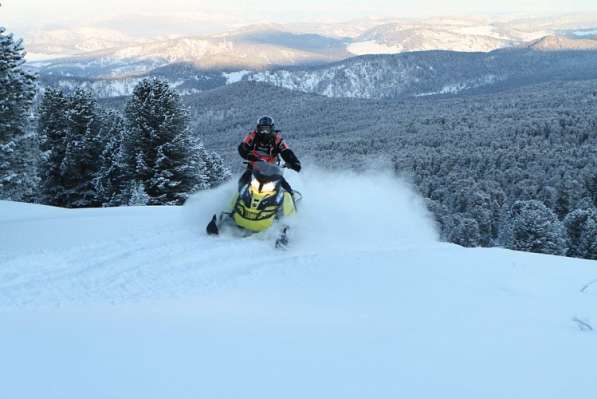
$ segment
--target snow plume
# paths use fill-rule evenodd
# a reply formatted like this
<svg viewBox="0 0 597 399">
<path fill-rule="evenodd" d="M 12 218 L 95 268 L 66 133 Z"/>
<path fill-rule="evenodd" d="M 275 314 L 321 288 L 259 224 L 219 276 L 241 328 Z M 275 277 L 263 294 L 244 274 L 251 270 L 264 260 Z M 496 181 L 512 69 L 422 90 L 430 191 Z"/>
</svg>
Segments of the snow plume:
<svg viewBox="0 0 597 399">
<path fill-rule="evenodd" d="M 387 172 L 370 171 L 361 173 L 351 172 L 335 172 L 319 170 L 309 170 L 303 175 L 292 174 L 286 178 L 304 195 L 296 222 L 296 239 L 305 249 L 332 248 L 381 248 L 390 249 L 406 245 L 426 243 L 437 240 L 437 234 L 422 201 L 407 184 Z"/>
<path fill-rule="evenodd" d="M 212 216 L 228 209 L 230 203 L 237 188 L 237 180 L 238 176 L 233 176 L 229 181 L 216 188 L 198 192 L 191 196 L 184 204 L 184 222 L 194 228 L 200 227 L 205 233 L 205 228 Z"/>
<path fill-rule="evenodd" d="M 287 219 L 287 223 L 291 226 L 291 249 L 318 252 L 322 249 L 363 249 L 380 248 L 389 249 L 436 241 L 438 236 L 422 201 L 407 184 L 387 172 L 369 171 L 360 173 L 350 172 L 327 171 L 307 167 L 305 172 L 300 174 L 288 170 L 285 175 L 294 189 L 302 193 L 303 198 L 298 205 L 299 211 L 295 218 Z M 199 193 L 192 197 L 187 203 L 187 219 L 202 226 L 206 225 L 212 215 L 219 212 L 228 205 L 236 187 L 236 178 L 217 189 Z"/>
</svg>

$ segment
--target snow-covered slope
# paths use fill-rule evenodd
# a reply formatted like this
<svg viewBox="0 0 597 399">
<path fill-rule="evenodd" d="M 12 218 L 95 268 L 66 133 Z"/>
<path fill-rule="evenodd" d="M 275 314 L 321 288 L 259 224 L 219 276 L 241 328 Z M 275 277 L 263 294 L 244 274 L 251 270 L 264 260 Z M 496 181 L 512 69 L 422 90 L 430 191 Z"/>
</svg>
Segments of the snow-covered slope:
<svg viewBox="0 0 597 399">
<path fill-rule="evenodd" d="M 478 17 L 472 16 L 435 17 L 418 19 L 399 19 L 382 21 L 354 38 L 348 50 L 355 54 L 397 53 L 411 51 L 438 50 L 467 51 L 488 51 L 527 44 L 549 35 L 564 33 L 591 32 L 597 24 L 597 15 L 592 12 L 583 14 L 541 17 L 518 18 L 511 16 Z"/>
<path fill-rule="evenodd" d="M 40 30 L 29 33 L 26 38 L 25 45 L 28 50 L 27 59 L 32 61 L 49 58 L 58 58 L 88 52 L 103 50 L 128 46 L 140 43 L 147 40 L 135 38 L 125 34 L 119 30 L 111 29 L 87 27 L 80 27 L 69 29 L 60 29 Z"/>
<path fill-rule="evenodd" d="M 290 176 L 293 185 L 306 195 L 298 218 L 293 223 L 292 246 L 286 251 L 275 251 L 268 236 L 207 238 L 202 231 L 207 220 L 229 195 L 234 183 L 213 192 L 202 192 L 183 207 L 160 207 L 68 210 L 6 202 L 0 202 L 0 342 L 2 346 L 0 397 L 49 398 L 254 398 L 393 398 L 400 397 L 517 398 L 562 398 L 590 396 L 597 389 L 593 361 L 597 354 L 597 334 L 590 329 L 597 321 L 597 266 L 594 262 L 492 249 L 466 249 L 437 242 L 433 228 L 416 196 L 390 177 L 312 172 L 301 178 Z"/>
<path fill-rule="evenodd" d="M 491 51 L 499 48 L 510 47 L 517 40 L 510 34 L 498 31 L 493 25 L 485 23 L 481 24 L 467 23 L 454 24 L 437 22 L 437 24 L 405 23 L 392 23 L 379 26 L 366 32 L 354 40 L 347 49 L 353 53 L 359 55 L 367 54 L 386 53 L 391 54 L 412 51 L 439 50 L 466 51 Z"/>
</svg>

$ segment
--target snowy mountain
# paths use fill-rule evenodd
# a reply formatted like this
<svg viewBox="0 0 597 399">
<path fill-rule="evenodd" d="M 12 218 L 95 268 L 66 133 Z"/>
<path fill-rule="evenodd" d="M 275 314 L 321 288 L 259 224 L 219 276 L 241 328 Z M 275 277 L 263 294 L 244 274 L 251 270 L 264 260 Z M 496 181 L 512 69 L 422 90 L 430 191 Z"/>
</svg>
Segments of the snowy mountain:
<svg viewBox="0 0 597 399">
<path fill-rule="evenodd" d="M 284 25 L 287 30 L 297 33 L 307 33 L 316 34 L 328 37 L 343 39 L 354 39 L 368 31 L 378 26 L 388 23 L 396 21 L 396 18 L 359 18 L 359 19 L 341 22 L 324 23 L 326 22 L 309 23 L 305 22 L 301 23 L 292 23 Z"/>
<path fill-rule="evenodd" d="M 307 170 L 303 178 L 288 176 L 306 197 L 293 229 L 293 241 L 288 251 L 275 251 L 268 236 L 207 238 L 202 232 L 206 219 L 226 202 L 235 182 L 216 191 L 202 193 L 183 207 L 156 207 L 68 210 L 0 201 L 0 309 L 2 320 L 0 342 L 4 342 L 1 366 L 1 397 L 88 398 L 168 397 L 267 398 L 341 397 L 346 398 L 445 397 L 498 399 L 512 397 L 565 399 L 590 395 L 597 388 L 592 361 L 597 355 L 595 262 L 495 249 L 467 249 L 438 242 L 422 206 L 409 190 L 389 177 L 374 175 L 337 175 Z"/>
<path fill-rule="evenodd" d="M 542 38 L 531 43 L 528 47 L 540 51 L 551 51 L 574 50 L 597 50 L 597 40 L 588 38 L 581 39 L 579 38 L 573 38 L 562 36 L 550 35 Z"/>
<path fill-rule="evenodd" d="M 95 25 L 79 26 L 66 26 L 54 29 L 25 31 L 24 36 L 30 52 L 30 60 L 49 57 L 62 58 L 84 52 L 129 47 L 142 43 L 161 42 L 166 39 L 193 38 L 211 39 L 232 38 L 251 32 L 282 32 L 295 35 L 315 35 L 330 40 L 339 40 L 345 45 L 333 44 L 354 55 L 430 50 L 487 51 L 533 41 L 547 35 L 560 34 L 586 34 L 595 31 L 597 24 L 597 15 L 592 14 L 521 18 L 509 17 L 363 18 L 344 22 L 280 23 L 265 22 L 249 25 L 238 17 L 208 14 L 162 15 L 151 15 L 147 14 L 129 15 L 125 14 L 109 20 L 97 20 Z M 186 58 L 193 58 L 191 54 L 187 54 Z"/>
<path fill-rule="evenodd" d="M 548 53 L 519 49 L 513 49 L 484 53 L 465 53 L 442 51 L 416 52 L 393 55 L 373 55 L 356 57 L 328 65 L 305 68 L 287 68 L 250 74 L 247 79 L 271 84 L 289 89 L 335 97 L 378 98 L 396 98 L 476 93 L 554 80 L 567 80 L 597 78 L 597 52 L 552 52 Z"/>
<path fill-rule="evenodd" d="M 64 63 L 37 64 L 39 68 L 32 68 L 41 75 L 42 84 L 72 89 L 77 87 L 92 88 L 100 98 L 116 97 L 130 94 L 135 84 L 145 77 L 158 77 L 166 80 L 182 94 L 194 94 L 243 80 L 261 82 L 293 90 L 318 94 L 330 97 L 377 98 L 398 98 L 455 95 L 493 92 L 501 89 L 559 80 L 596 79 L 597 51 L 538 51 L 534 48 L 520 48 L 486 53 L 468 53 L 439 51 L 417 52 L 392 55 L 374 55 L 349 58 L 339 62 L 307 67 L 279 68 L 258 72 L 248 70 L 206 71 L 188 63 L 172 64 L 151 60 L 105 64 L 93 61 L 84 65 Z M 87 78 L 95 73 L 100 78 Z"/>
<path fill-rule="evenodd" d="M 364 86 L 373 84 L 372 88 L 344 87 L 337 89 L 328 86 L 319 74 L 301 74 L 299 83 L 288 83 L 278 68 L 305 67 L 341 62 L 357 54 L 392 54 L 428 50 L 454 50 L 464 52 L 485 52 L 506 47 L 519 47 L 537 49 L 581 49 L 594 48 L 590 36 L 582 41 L 571 41 L 576 33 L 588 35 L 597 24 L 597 17 L 589 15 L 563 18 L 533 18 L 525 19 L 469 17 L 465 18 L 389 19 L 363 19 L 341 23 L 313 23 L 291 24 L 263 23 L 245 26 L 223 33 L 200 36 L 193 35 L 166 39 L 133 37 L 112 28 L 83 28 L 72 30 L 41 31 L 30 39 L 28 48 L 34 57 L 47 58 L 47 54 L 65 53 L 68 57 L 29 63 L 29 67 L 41 76 L 42 83 L 70 88 L 80 85 L 97 90 L 102 97 L 126 95 L 137 81 L 146 76 L 161 76 L 187 95 L 238 79 L 229 79 L 230 73 L 237 77 L 246 75 L 246 71 L 258 71 L 264 73 L 255 75 L 255 80 L 283 82 L 284 86 L 335 96 L 347 91 L 350 96 L 380 97 L 399 97 L 403 91 L 409 92 L 408 85 L 422 86 L 414 91 L 414 95 L 453 93 L 494 83 L 497 75 L 504 75 L 503 71 L 495 71 L 479 76 L 477 70 L 467 70 L 472 76 L 456 77 L 429 84 L 427 75 L 406 70 L 391 72 L 401 77 L 382 78 L 386 85 L 396 86 L 394 94 L 376 94 L 379 90 L 367 75 L 361 79 L 361 72 L 340 68 L 359 78 Z M 191 76 L 164 75 L 163 69 L 174 71 L 190 68 L 197 69 Z M 386 76 L 388 72 L 382 69 L 378 74 Z M 559 35 L 557 41 L 547 35 Z M 326 89 L 313 89 L 323 85 Z"/>
<path fill-rule="evenodd" d="M 162 60 L 164 64 L 179 63 L 183 62 L 191 64 L 201 69 L 210 70 L 262 69 L 277 65 L 295 65 L 326 62 L 337 59 L 346 54 L 341 46 L 337 45 L 334 40 L 311 36 L 306 37 L 274 31 L 269 31 L 208 38 L 184 38 L 124 48 L 104 53 L 91 55 L 92 58 L 100 58 L 105 62 L 124 60 Z"/>
<path fill-rule="evenodd" d="M 401 22 L 382 25 L 365 32 L 353 41 L 348 48 L 352 53 L 359 55 L 367 54 L 384 53 L 392 54 L 413 51 L 436 50 L 469 51 L 469 52 L 494 50 L 500 48 L 512 46 L 517 40 L 514 35 L 498 31 L 496 27 L 485 23 L 474 23 L 474 21 L 463 21 L 459 23 L 449 23 L 438 21 L 434 24 L 431 20 L 429 24 Z"/>
<path fill-rule="evenodd" d="M 168 80 L 184 94 L 199 92 L 220 85 L 236 81 L 248 70 L 260 70 L 281 65 L 311 65 L 331 62 L 350 56 L 343 41 L 314 34 L 298 34 L 281 31 L 274 25 L 260 25 L 245 28 L 231 33 L 209 37 L 189 37 L 139 44 L 132 46 L 86 53 L 73 57 L 29 63 L 29 68 L 40 75 L 44 84 L 67 88 L 84 87 L 93 89 L 101 97 L 111 97 L 130 94 L 135 84 L 144 77 L 157 76 Z"/>
<path fill-rule="evenodd" d="M 146 41 L 142 39 L 133 37 L 114 29 L 97 28 L 89 27 L 81 27 L 72 29 L 62 29 L 40 30 L 29 33 L 26 38 L 25 45 L 28 51 L 27 58 L 31 61 L 60 58 L 67 56 L 71 56 L 83 53 L 122 47 L 137 44 Z"/>
<path fill-rule="evenodd" d="M 342 41 L 313 34 L 297 34 L 276 30 L 252 29 L 208 37 L 187 37 L 139 44 L 112 49 L 87 53 L 79 56 L 43 63 L 33 63 L 33 67 L 38 66 L 44 74 L 63 74 L 67 71 L 78 76 L 98 78 L 110 76 L 122 76 L 126 73 L 135 73 L 137 65 L 162 66 L 178 63 L 188 63 L 202 70 L 236 70 L 245 69 L 258 70 L 279 65 L 298 65 L 322 63 L 338 60 L 349 56 Z"/>
<path fill-rule="evenodd" d="M 381 23 L 353 38 L 348 48 L 353 53 L 358 55 L 371 54 L 392 54 L 411 51 L 439 50 L 465 51 L 470 52 L 481 51 L 485 52 L 503 48 L 523 45 L 549 35 L 559 34 L 563 32 L 591 32 L 597 25 L 597 15 L 591 14 L 584 15 L 570 15 L 565 17 L 535 18 L 520 19 L 516 18 L 498 17 L 437 17 L 421 19 L 404 19 L 392 20 Z"/>
</svg>

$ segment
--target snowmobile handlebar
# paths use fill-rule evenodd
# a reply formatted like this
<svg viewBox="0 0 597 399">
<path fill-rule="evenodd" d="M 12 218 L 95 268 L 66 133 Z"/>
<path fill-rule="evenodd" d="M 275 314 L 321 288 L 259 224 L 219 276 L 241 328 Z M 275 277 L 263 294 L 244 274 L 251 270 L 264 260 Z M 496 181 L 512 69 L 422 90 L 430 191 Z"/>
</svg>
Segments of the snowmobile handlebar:
<svg viewBox="0 0 597 399">
<path fill-rule="evenodd" d="M 247 165 L 249 165 L 255 162 L 260 162 L 258 161 L 243 161 L 242 164 Z M 292 169 L 287 163 L 284 163 L 284 164 L 279 167 L 283 168 Z M 263 161 L 261 162 L 266 162 L 264 161 Z"/>
</svg>

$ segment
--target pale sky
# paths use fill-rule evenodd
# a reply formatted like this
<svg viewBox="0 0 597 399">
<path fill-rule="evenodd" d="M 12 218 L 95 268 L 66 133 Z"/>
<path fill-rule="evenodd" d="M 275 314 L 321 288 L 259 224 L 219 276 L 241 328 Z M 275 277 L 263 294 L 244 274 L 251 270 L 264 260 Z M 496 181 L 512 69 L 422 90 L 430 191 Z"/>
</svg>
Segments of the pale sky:
<svg viewBox="0 0 597 399">
<path fill-rule="evenodd" d="M 234 24 L 248 24 L 256 22 L 274 22 L 341 21 L 362 17 L 407 17 L 447 15 L 474 15 L 504 13 L 569 13 L 583 11 L 597 11 L 597 0 L 494 0 L 488 1 L 460 0 L 327 0 L 159 0 L 0 0 L 0 24 L 9 27 L 33 29 L 45 28 L 49 26 L 72 25 L 74 21 L 83 25 L 88 22 L 104 18 L 117 18 L 125 14 L 142 13 L 157 15 L 170 14 L 192 14 L 196 20 L 204 16 L 207 21 Z"/>
</svg>

